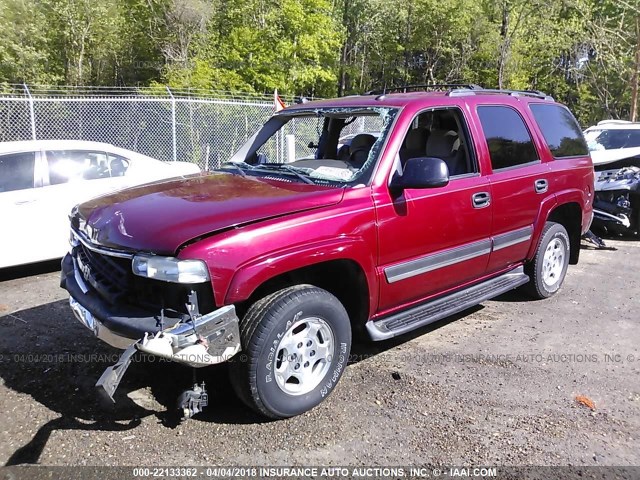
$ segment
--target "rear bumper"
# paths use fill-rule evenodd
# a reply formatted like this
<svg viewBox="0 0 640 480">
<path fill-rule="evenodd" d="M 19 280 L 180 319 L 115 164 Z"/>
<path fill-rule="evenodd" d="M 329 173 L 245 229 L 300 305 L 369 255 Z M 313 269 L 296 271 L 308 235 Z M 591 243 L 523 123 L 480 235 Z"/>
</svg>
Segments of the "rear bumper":
<svg viewBox="0 0 640 480">
<path fill-rule="evenodd" d="M 238 319 L 233 306 L 223 307 L 203 316 L 198 316 L 194 321 L 187 315 L 165 312 L 164 316 L 136 307 L 109 304 L 84 282 L 82 276 L 71 255 L 67 254 L 63 259 L 60 286 L 70 293 L 70 306 L 76 318 L 97 337 L 116 348 L 125 349 L 135 343 L 140 350 L 178 362 L 197 367 L 220 363 L 230 358 L 240 350 Z"/>
</svg>

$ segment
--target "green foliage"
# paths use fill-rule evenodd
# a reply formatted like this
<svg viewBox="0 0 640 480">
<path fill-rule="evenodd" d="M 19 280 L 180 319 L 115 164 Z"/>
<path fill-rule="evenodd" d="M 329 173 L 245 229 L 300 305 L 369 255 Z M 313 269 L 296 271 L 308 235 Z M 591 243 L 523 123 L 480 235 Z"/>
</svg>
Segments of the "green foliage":
<svg viewBox="0 0 640 480">
<path fill-rule="evenodd" d="M 2 0 L 0 4 L 0 29 L 3 33 L 0 37 L 0 81 L 11 83 L 56 83 L 64 81 L 64 72 L 61 60 L 51 53 L 52 42 L 51 32 L 41 27 L 47 24 L 46 11 L 41 4 L 33 5 L 23 0 Z"/>
<path fill-rule="evenodd" d="M 222 1 L 217 7 L 216 15 L 210 20 L 207 31 L 190 52 L 185 62 L 168 64 L 164 71 L 165 77 L 171 86 L 182 87 L 188 85 L 204 88 L 257 91 L 271 91 L 276 88 L 284 94 L 300 94 L 331 95 L 335 89 L 336 77 L 334 73 L 340 41 L 338 26 L 332 16 L 331 5 L 325 0 L 279 0 L 271 2 L 258 1 L 230 2 Z"/>
<path fill-rule="evenodd" d="M 163 95 L 164 86 L 264 93 L 276 89 L 284 95 L 333 96 L 410 83 L 465 82 L 491 87 L 544 90 L 569 105 L 585 125 L 604 118 L 626 118 L 631 110 L 631 85 L 637 77 L 635 54 L 638 47 L 636 24 L 640 11 L 637 0 L 333 0 L 87 0 L 0 0 L 0 83 L 153 86 Z"/>
</svg>

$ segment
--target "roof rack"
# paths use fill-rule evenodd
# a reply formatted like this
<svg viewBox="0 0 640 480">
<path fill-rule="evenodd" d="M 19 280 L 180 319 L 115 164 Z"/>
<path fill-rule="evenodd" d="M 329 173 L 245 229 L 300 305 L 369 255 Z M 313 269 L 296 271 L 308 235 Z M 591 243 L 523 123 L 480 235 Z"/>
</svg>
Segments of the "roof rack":
<svg viewBox="0 0 640 480">
<path fill-rule="evenodd" d="M 461 83 L 447 84 L 427 84 L 409 85 L 371 90 L 363 95 L 377 95 L 382 98 L 388 93 L 403 93 L 436 90 L 448 90 L 447 96 L 459 96 L 483 94 L 502 94 L 514 96 L 524 96 L 554 101 L 553 97 L 543 92 L 536 90 L 518 90 L 496 89 L 486 89 L 476 84 L 465 84 Z"/>
<path fill-rule="evenodd" d="M 503 94 L 510 95 L 515 97 L 520 96 L 525 96 L 554 101 L 553 97 L 548 95 L 543 92 L 535 90 L 513 90 L 491 89 L 478 88 L 476 89 L 463 89 L 458 88 L 452 90 L 447 93 L 448 96 L 461 96 L 481 94 Z"/>
<path fill-rule="evenodd" d="M 465 91 L 470 90 L 483 89 L 479 85 L 456 83 L 454 84 L 430 84 L 408 85 L 397 87 L 385 87 L 382 89 L 377 89 L 368 91 L 363 95 L 384 95 L 388 93 L 403 93 L 433 90 L 435 89 L 440 90 L 448 89 L 465 90 Z"/>
</svg>

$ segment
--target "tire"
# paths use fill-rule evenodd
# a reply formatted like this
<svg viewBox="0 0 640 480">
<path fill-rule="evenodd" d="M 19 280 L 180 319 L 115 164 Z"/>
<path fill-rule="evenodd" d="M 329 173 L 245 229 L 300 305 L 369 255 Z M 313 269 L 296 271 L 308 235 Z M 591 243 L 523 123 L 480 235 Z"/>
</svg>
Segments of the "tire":
<svg viewBox="0 0 640 480">
<path fill-rule="evenodd" d="M 300 285 L 283 289 L 265 297 L 252 305 L 241 322 L 240 331 L 242 350 L 230 365 L 229 372 L 232 385 L 236 393 L 245 404 L 260 414 L 273 419 L 287 418 L 306 412 L 321 403 L 333 390 L 346 367 L 351 347 L 352 335 L 348 314 L 337 298 L 325 290 L 309 285 Z"/>
<path fill-rule="evenodd" d="M 552 222 L 546 222 L 536 253 L 532 261 L 524 269 L 531 279 L 529 283 L 524 286 L 526 292 L 535 299 L 549 298 L 559 290 L 563 282 L 568 268 L 570 251 L 570 241 L 566 229 L 560 224 Z"/>
</svg>

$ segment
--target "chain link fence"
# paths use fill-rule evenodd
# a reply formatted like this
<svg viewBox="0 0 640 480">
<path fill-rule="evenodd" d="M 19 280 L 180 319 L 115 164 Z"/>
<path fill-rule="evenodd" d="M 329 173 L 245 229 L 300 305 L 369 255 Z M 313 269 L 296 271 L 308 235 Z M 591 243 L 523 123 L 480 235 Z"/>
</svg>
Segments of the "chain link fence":
<svg viewBox="0 0 640 480">
<path fill-rule="evenodd" d="M 168 87 L 147 88 L 49 87 L 18 85 L 0 85 L 0 142 L 27 140 L 82 140 L 102 142 L 138 152 L 163 161 L 184 161 L 196 163 L 202 170 L 212 170 L 220 167 L 274 112 L 273 96 L 267 95 L 244 95 L 240 97 L 226 93 L 193 90 L 172 92 Z M 319 137 L 321 125 L 317 119 L 292 119 L 281 132 L 274 161 L 285 161 L 285 135 L 315 129 Z M 344 129 L 343 135 L 380 130 L 379 119 L 360 119 Z M 296 152 L 298 156 L 308 155 L 309 145 L 299 143 L 306 137 L 299 134 L 296 138 Z M 292 103 L 294 98 L 282 98 L 288 103 Z"/>
<path fill-rule="evenodd" d="M 99 141 L 135 151 L 163 161 L 172 160 L 194 162 L 204 170 L 212 170 L 228 159 L 238 148 L 274 111 L 273 97 L 267 96 L 236 96 L 198 91 L 172 91 L 167 88 L 126 89 L 74 88 L 58 87 L 54 89 L 22 85 L 0 87 L 0 141 L 64 139 Z"/>
</svg>

